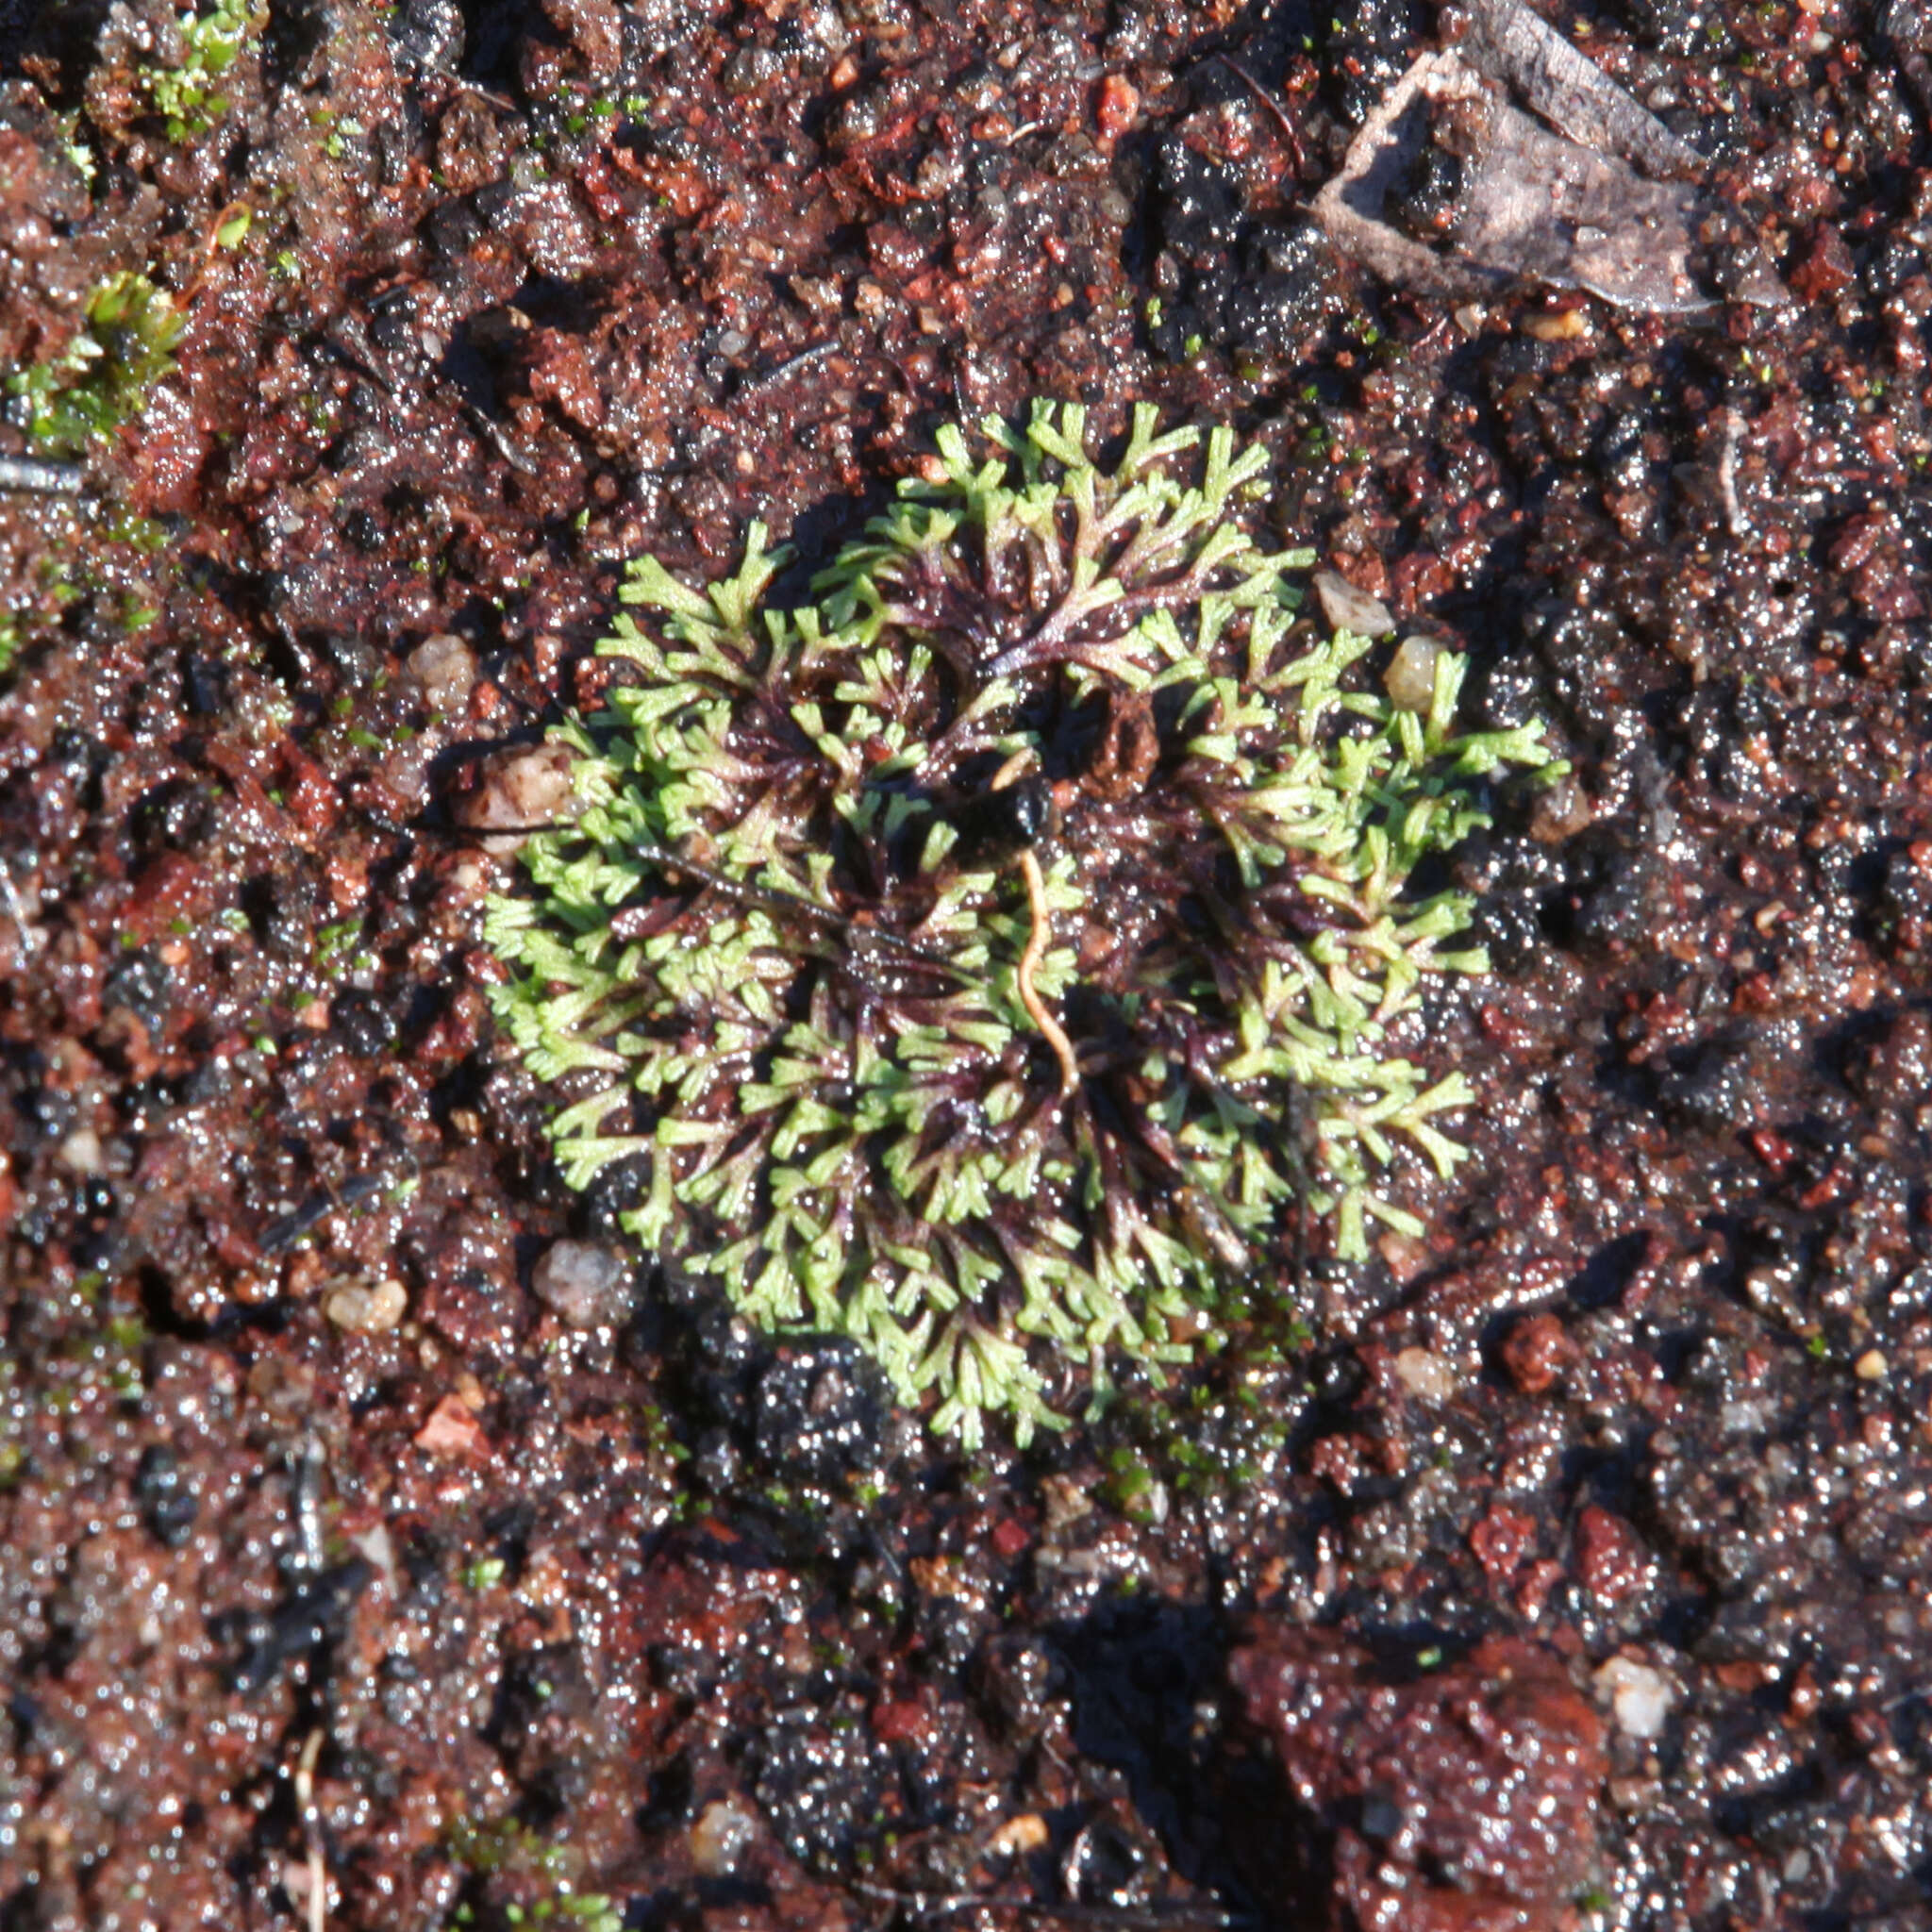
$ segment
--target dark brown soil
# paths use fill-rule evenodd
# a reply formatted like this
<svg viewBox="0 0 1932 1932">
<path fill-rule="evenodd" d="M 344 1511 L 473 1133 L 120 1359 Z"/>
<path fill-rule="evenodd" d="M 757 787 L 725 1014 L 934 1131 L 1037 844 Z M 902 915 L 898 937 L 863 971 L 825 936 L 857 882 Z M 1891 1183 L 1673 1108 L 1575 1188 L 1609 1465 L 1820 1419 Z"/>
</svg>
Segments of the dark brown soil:
<svg viewBox="0 0 1932 1932">
<path fill-rule="evenodd" d="M 1927 418 L 1932 82 L 1911 6 L 1620 0 L 1551 17 L 1705 154 L 1795 300 L 1661 321 L 1538 291 L 1463 309 L 1383 288 L 1328 252 L 1301 211 L 1381 87 L 1457 22 L 1403 0 L 1307 8 L 1011 0 L 272 0 L 205 127 L 170 138 L 149 77 L 179 60 L 173 0 L 0 8 L 0 354 L 23 371 L 62 353 L 89 291 L 120 270 L 151 275 L 188 317 L 176 367 L 138 420 L 90 449 L 80 495 L 0 494 L 0 585 L 18 642 L 0 744 L 0 1929 L 126 1928 L 1023 1924 L 1709 1928 L 1932 1925 L 1932 429 Z M 1458 1181 L 1408 1186 L 1430 1228 L 1240 1328 L 1212 1365 L 1028 1452 L 950 1457 L 836 1343 L 770 1344 L 641 1261 L 619 1273 L 557 1242 L 609 1243 L 613 1202 L 570 1195 L 546 1159 L 547 1097 L 491 1031 L 480 905 L 509 869 L 457 830 L 474 764 L 594 698 L 622 562 L 647 549 L 696 580 L 724 571 L 751 518 L 821 558 L 957 419 L 1040 394 L 1233 424 L 1274 452 L 1274 531 L 1474 656 L 1478 715 L 1551 718 L 1576 780 L 1464 855 L 1497 973 L 1433 1011 L 1429 1055 L 1482 1096 Z M 1287 134 L 1224 53 L 1280 101 Z"/>
</svg>

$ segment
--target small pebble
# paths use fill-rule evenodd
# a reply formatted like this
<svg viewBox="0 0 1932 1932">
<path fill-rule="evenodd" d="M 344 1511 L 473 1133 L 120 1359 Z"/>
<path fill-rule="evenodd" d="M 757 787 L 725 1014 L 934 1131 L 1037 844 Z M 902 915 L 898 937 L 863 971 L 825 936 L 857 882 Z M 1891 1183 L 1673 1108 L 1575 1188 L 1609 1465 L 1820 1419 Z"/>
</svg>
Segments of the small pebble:
<svg viewBox="0 0 1932 1932">
<path fill-rule="evenodd" d="M 372 1282 L 346 1277 L 329 1288 L 323 1302 L 325 1317 L 334 1325 L 349 1333 L 382 1333 L 395 1328 L 408 1307 L 408 1294 L 400 1280 L 387 1278 Z"/>
<path fill-rule="evenodd" d="M 1331 628 L 1348 631 L 1359 637 L 1380 637 L 1393 632 L 1396 623 L 1386 606 L 1378 599 L 1356 588 L 1335 571 L 1317 570 L 1312 576 L 1313 587 L 1324 614 Z"/>
<path fill-rule="evenodd" d="M 612 1248 L 594 1243 L 562 1241 L 554 1243 L 534 1265 L 531 1286 L 536 1296 L 574 1328 L 588 1330 L 621 1323 L 629 1311 L 632 1292 L 631 1273 L 627 1258 Z"/>
<path fill-rule="evenodd" d="M 1041 1491 L 1045 1515 L 1045 1525 L 1049 1536 L 1056 1536 L 1091 1514 L 1095 1506 L 1083 1486 L 1068 1475 L 1056 1474 L 1041 1479 Z"/>
<path fill-rule="evenodd" d="M 416 1447 L 430 1455 L 451 1458 L 486 1456 L 489 1441 L 471 1406 L 456 1393 L 441 1397 L 412 1440 Z"/>
<path fill-rule="evenodd" d="M 482 760 L 482 783 L 458 804 L 457 816 L 463 824 L 475 830 L 525 830 L 576 816 L 578 806 L 571 777 L 575 757 L 565 745 L 548 744 L 495 753 Z"/>
<path fill-rule="evenodd" d="M 1612 1657 L 1593 1674 L 1598 1693 L 1608 1698 L 1617 1725 L 1625 1735 L 1638 1740 L 1650 1740 L 1660 1736 L 1674 1693 L 1668 1679 L 1657 1670 L 1624 1657 Z"/>
<path fill-rule="evenodd" d="M 364 1533 L 349 1537 L 348 1542 L 379 1573 L 392 1598 L 398 1593 L 398 1565 L 393 1541 L 386 1525 L 379 1522 Z"/>
<path fill-rule="evenodd" d="M 451 716 L 463 710 L 477 679 L 477 661 L 468 642 L 454 633 L 439 633 L 425 640 L 408 654 L 408 668 L 433 708 Z"/>
<path fill-rule="evenodd" d="M 1581 308 L 1570 308 L 1555 313 L 1530 315 L 1520 324 L 1524 332 L 1537 340 L 1549 342 L 1580 340 L 1590 332 L 1589 317 Z"/>
<path fill-rule="evenodd" d="M 1881 1351 L 1874 1348 L 1866 1351 L 1857 1357 L 1854 1364 L 1854 1374 L 1859 1379 L 1867 1381 L 1876 1381 L 1884 1379 L 1890 1371 L 1887 1357 Z"/>
<path fill-rule="evenodd" d="M 727 1877 L 735 1872 L 739 1860 L 756 1832 L 756 1819 L 735 1799 L 720 1799 L 706 1806 L 690 1828 L 690 1846 L 692 1863 L 699 1875 L 710 1878 Z"/>
<path fill-rule="evenodd" d="M 987 1843 L 986 1850 L 990 1856 L 1020 1857 L 1029 1855 L 1045 1847 L 1051 1841 L 1051 1831 L 1044 1819 L 1038 1813 L 1026 1812 L 1009 1819 L 999 1827 Z"/>
<path fill-rule="evenodd" d="M 101 1142 L 92 1128 L 80 1127 L 68 1134 L 61 1142 L 58 1151 L 59 1161 L 71 1173 L 83 1175 L 99 1174 L 103 1166 Z"/>
<path fill-rule="evenodd" d="M 1390 700 L 1398 709 L 1427 715 L 1433 705 L 1437 666 L 1442 648 L 1436 640 L 1423 635 L 1412 635 L 1403 641 L 1385 675 L 1385 688 Z"/>
<path fill-rule="evenodd" d="M 1419 1346 L 1400 1350 L 1393 1358 L 1394 1373 L 1408 1393 L 1420 1400 L 1437 1404 L 1446 1403 L 1455 1395 L 1457 1384 L 1454 1370 L 1440 1356 Z"/>
<path fill-rule="evenodd" d="M 380 760 L 376 769 L 380 785 L 393 798 L 399 816 L 412 816 L 427 806 L 429 770 L 425 739 L 420 737 L 395 748 Z"/>
<path fill-rule="evenodd" d="M 1531 813 L 1530 836 L 1539 842 L 1548 844 L 1558 843 L 1589 826 L 1593 817 L 1592 808 L 1587 793 L 1574 778 L 1566 777 L 1538 795 Z"/>
</svg>

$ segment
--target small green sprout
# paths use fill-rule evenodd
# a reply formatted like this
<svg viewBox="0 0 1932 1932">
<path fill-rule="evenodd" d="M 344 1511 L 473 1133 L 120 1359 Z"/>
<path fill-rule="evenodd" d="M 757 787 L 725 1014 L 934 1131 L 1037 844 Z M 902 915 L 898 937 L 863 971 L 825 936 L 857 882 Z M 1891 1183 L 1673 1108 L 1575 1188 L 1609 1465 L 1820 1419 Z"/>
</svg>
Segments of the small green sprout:
<svg viewBox="0 0 1932 1932">
<path fill-rule="evenodd" d="M 499 1878 L 510 1887 L 523 1887 L 538 1893 L 526 1903 L 506 1899 L 496 1913 L 505 1926 L 575 1927 L 579 1932 L 623 1932 L 625 1913 L 609 1896 L 575 1890 L 584 1857 L 573 1845 L 548 1841 L 530 1827 L 509 1818 L 477 1822 L 459 1818 L 446 1833 L 449 1856 L 476 1876 Z M 476 1912 L 466 1903 L 457 1907 L 452 1922 L 462 1926 L 477 1924 Z"/>
<path fill-rule="evenodd" d="M 463 1573 L 464 1588 L 474 1593 L 481 1593 L 494 1588 L 502 1582 L 508 1572 L 508 1562 L 498 1556 L 475 1559 L 466 1566 Z"/>
<path fill-rule="evenodd" d="M 216 0 L 206 11 L 192 12 L 179 24 L 185 54 L 178 67 L 143 70 L 142 78 L 156 112 L 164 119 L 169 141 L 178 143 L 209 130 L 225 111 L 230 104 L 212 83 L 235 64 L 253 27 L 265 11 L 258 0 Z"/>
<path fill-rule="evenodd" d="M 1378 1183 L 1407 1145 L 1447 1177 L 1464 1155 L 1440 1123 L 1474 1097 L 1461 1074 L 1433 1079 L 1400 1051 L 1431 980 L 1488 970 L 1481 950 L 1453 947 L 1472 910 L 1463 893 L 1405 890 L 1417 866 L 1487 823 L 1488 787 L 1507 769 L 1546 766 L 1540 725 L 1461 736 L 1452 723 L 1465 660 L 1442 650 L 1426 710 L 1399 709 L 1369 674 L 1370 640 L 1313 630 L 1289 580 L 1313 554 L 1264 552 L 1247 531 L 1266 461 L 1224 429 L 1160 432 L 1145 406 L 1112 468 L 1089 456 L 1079 407 L 1037 403 L 1025 425 L 941 430 L 936 461 L 787 608 L 769 596 L 785 558 L 754 525 L 737 575 L 699 592 L 647 558 L 632 564 L 608 654 L 620 666 L 608 710 L 564 726 L 580 818 L 523 848 L 535 894 L 495 898 L 485 929 L 512 974 L 495 1008 L 533 1071 L 571 1095 L 551 1129 L 568 1182 L 631 1188 L 621 1224 L 646 1249 L 704 1277 L 767 1330 L 841 1332 L 868 1349 L 907 1404 L 933 1399 L 932 1425 L 975 1445 L 992 1410 L 1024 1441 L 1081 1379 L 1103 1391 L 1109 1354 L 1158 1366 L 1193 1359 L 1238 1292 L 1287 1292 L 1304 1220 L 1329 1216 L 1338 1255 L 1365 1256 L 1369 1223 L 1422 1231 Z"/>
<path fill-rule="evenodd" d="M 362 946 L 363 927 L 362 921 L 354 917 L 322 926 L 315 935 L 315 964 L 317 972 L 325 978 L 335 979 L 351 971 L 363 969 L 374 962 Z"/>
</svg>

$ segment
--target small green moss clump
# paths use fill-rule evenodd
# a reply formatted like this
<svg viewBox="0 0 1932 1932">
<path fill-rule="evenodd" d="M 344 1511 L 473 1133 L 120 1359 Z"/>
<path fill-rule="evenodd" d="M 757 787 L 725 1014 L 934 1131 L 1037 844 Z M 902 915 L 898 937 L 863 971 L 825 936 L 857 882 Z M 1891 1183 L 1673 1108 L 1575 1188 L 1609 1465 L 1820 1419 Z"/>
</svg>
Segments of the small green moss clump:
<svg viewBox="0 0 1932 1932">
<path fill-rule="evenodd" d="M 1473 1095 L 1458 1073 L 1433 1079 L 1389 1042 L 1432 975 L 1486 971 L 1480 950 L 1450 948 L 1471 915 L 1464 894 L 1405 890 L 1417 866 L 1485 824 L 1488 780 L 1547 761 L 1540 726 L 1458 736 L 1452 722 L 1464 660 L 1442 651 L 1425 710 L 1401 710 L 1368 677 L 1369 640 L 1312 629 L 1287 577 L 1313 557 L 1257 548 L 1242 518 L 1266 491 L 1263 452 L 1190 428 L 1160 434 L 1147 407 L 1111 468 L 1091 459 L 1080 408 L 1038 403 L 1023 428 L 989 421 L 981 453 L 949 426 L 928 469 L 787 608 L 767 600 L 783 561 L 755 525 L 736 575 L 698 592 L 648 558 L 633 564 L 609 653 L 625 667 L 606 711 L 565 727 L 581 818 L 524 848 L 535 892 L 493 902 L 488 937 L 513 972 L 496 1008 L 534 1072 L 575 1091 L 552 1129 L 565 1175 L 580 1190 L 626 1161 L 636 1189 L 622 1223 L 643 1246 L 708 1277 L 766 1329 L 840 1331 L 869 1349 L 907 1403 L 936 1397 L 933 1425 L 976 1442 L 986 1410 L 1006 1412 L 1023 1441 L 1079 1378 L 1103 1387 L 1110 1352 L 1156 1365 L 1188 1360 L 1232 1289 L 1290 1283 L 1299 1219 L 1326 1216 L 1339 1255 L 1363 1256 L 1369 1220 L 1421 1230 L 1375 1184 L 1406 1142 L 1448 1176 L 1463 1154 L 1440 1123 Z"/>
<path fill-rule="evenodd" d="M 57 458 L 79 457 L 93 440 L 106 437 L 142 413 L 153 386 L 171 372 L 186 320 L 168 294 L 142 274 L 122 271 L 95 286 L 86 307 L 86 326 L 59 355 L 45 362 L 11 373 L 6 380 L 15 417 L 36 455 Z"/>
</svg>

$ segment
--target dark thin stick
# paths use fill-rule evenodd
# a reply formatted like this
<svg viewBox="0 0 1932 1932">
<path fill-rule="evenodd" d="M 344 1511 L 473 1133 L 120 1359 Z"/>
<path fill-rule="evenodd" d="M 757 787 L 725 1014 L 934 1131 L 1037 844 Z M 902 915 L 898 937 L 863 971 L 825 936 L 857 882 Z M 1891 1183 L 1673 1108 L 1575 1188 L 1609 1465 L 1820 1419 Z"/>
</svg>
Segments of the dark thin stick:
<svg viewBox="0 0 1932 1932">
<path fill-rule="evenodd" d="M 408 411 L 401 389 L 385 365 L 385 359 L 356 316 L 345 315 L 338 319 L 334 333 L 325 338 L 328 347 L 346 364 L 369 377 L 387 392 L 400 410 Z M 428 379 L 451 390 L 458 406 L 475 428 L 520 475 L 535 475 L 540 466 L 514 443 L 504 429 L 481 407 L 433 365 L 426 370 Z"/>
<path fill-rule="evenodd" d="M 353 1176 L 337 1189 L 322 1188 L 308 1195 L 296 1208 L 268 1224 L 257 1238 L 257 1247 L 265 1257 L 290 1249 L 331 1213 L 349 1210 L 411 1178 L 416 1167 L 412 1158 L 404 1164 L 408 1171 L 399 1174 L 392 1169 Z"/>
<path fill-rule="evenodd" d="M 835 337 L 807 348 L 746 381 L 740 393 L 750 395 L 762 391 L 837 352 L 840 344 Z"/>
<path fill-rule="evenodd" d="M 952 961 L 911 940 L 883 928 L 859 924 L 844 915 L 791 891 L 738 879 L 652 841 L 637 841 L 625 847 L 631 855 L 661 870 L 682 874 L 720 891 L 738 902 L 784 917 L 799 918 L 857 950 L 870 947 L 896 955 L 951 977 L 961 986 L 980 987 L 980 980 Z M 458 828 L 477 837 L 510 837 L 554 833 L 591 837 L 578 824 L 568 821 L 526 825 L 475 825 Z"/>
<path fill-rule="evenodd" d="M 326 1549 L 323 1522 L 323 1483 L 327 1459 L 320 1440 L 310 1435 L 304 1440 L 291 1466 L 291 1492 L 298 1535 L 297 1548 L 290 1560 L 298 1557 L 302 1574 L 318 1577 L 326 1566 Z"/>
<path fill-rule="evenodd" d="M 403 399 L 397 384 L 383 365 L 383 358 L 355 315 L 346 313 L 337 318 L 333 330 L 324 340 L 327 348 L 345 365 L 374 381 L 400 407 Z"/>
<path fill-rule="evenodd" d="M 0 456 L 0 490 L 70 495 L 81 493 L 84 484 L 84 471 L 80 464 L 46 461 L 34 458 Z"/>
<path fill-rule="evenodd" d="M 257 1247 L 263 1256 L 271 1256 L 290 1249 L 331 1213 L 338 1204 L 327 1191 L 317 1191 L 307 1197 L 295 1209 L 270 1222 L 258 1237 Z"/>
<path fill-rule="evenodd" d="M 1117 1928 L 1122 1932 L 1162 1932 L 1162 1928 L 1183 1926 L 1211 1928 L 1211 1932 L 1233 1932 L 1263 1923 L 1253 1916 L 1182 1900 L 1170 1907 L 1124 1907 L 972 1894 L 937 1894 L 900 1890 L 858 1880 L 853 1890 L 869 1898 L 896 1905 L 919 1915 L 934 1915 L 974 1910 L 1003 1910 L 1027 1917 Z"/>
<path fill-rule="evenodd" d="M 1290 1081 L 1282 1130 L 1282 1147 L 1296 1198 L 1291 1257 L 1292 1291 L 1298 1307 L 1304 1303 L 1307 1279 L 1307 1227 L 1309 1187 L 1304 1115 L 1304 1090 L 1298 1081 Z"/>
<path fill-rule="evenodd" d="M 512 468 L 525 475 L 537 475 L 541 467 L 510 439 L 507 431 L 478 405 L 458 391 L 458 400 L 474 425 Z"/>
<path fill-rule="evenodd" d="M 1298 182 L 1304 158 L 1297 132 L 1284 110 L 1269 92 L 1240 63 L 1224 53 L 1214 57 L 1240 78 L 1276 123 L 1288 142 L 1293 169 Z"/>
</svg>

